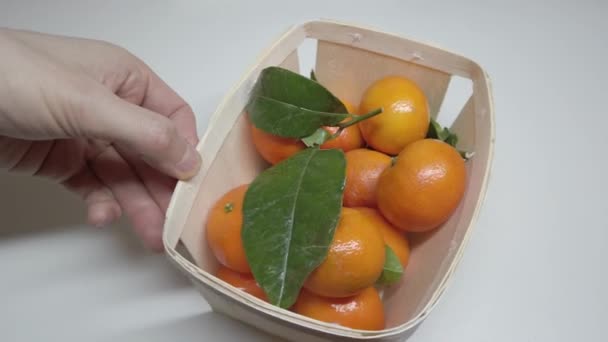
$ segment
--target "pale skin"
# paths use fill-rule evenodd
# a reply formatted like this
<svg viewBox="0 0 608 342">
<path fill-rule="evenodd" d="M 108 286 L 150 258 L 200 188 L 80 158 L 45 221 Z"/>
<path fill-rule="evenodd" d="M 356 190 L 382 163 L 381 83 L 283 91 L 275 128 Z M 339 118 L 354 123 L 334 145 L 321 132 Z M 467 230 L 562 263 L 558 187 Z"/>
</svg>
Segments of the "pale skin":
<svg viewBox="0 0 608 342">
<path fill-rule="evenodd" d="M 94 226 L 105 226 L 125 215 L 146 247 L 155 251 L 163 251 L 161 238 L 165 212 L 177 180 L 190 178 L 197 172 L 201 164 L 200 156 L 194 148 L 198 141 L 194 115 L 190 106 L 142 61 L 123 48 L 100 41 L 58 36 L 0 28 L 0 49 L 2 56 L 0 67 L 0 168 L 35 176 L 46 177 L 53 180 L 82 197 L 87 206 L 88 223 Z"/>
</svg>

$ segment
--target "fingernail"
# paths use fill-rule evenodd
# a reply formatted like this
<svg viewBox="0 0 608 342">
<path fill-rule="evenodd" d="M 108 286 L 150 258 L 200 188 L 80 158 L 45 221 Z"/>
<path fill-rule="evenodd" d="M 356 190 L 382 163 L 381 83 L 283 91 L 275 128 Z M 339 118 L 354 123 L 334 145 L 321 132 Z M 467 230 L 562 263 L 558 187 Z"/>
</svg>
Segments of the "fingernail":
<svg viewBox="0 0 608 342">
<path fill-rule="evenodd" d="M 194 175 L 198 170 L 200 166 L 201 162 L 201 158 L 199 154 L 195 149 L 190 146 L 188 146 L 185 154 L 181 161 L 177 165 L 178 171 L 186 177 L 190 177 Z"/>
<path fill-rule="evenodd" d="M 100 228 L 104 228 L 109 225 L 113 222 L 113 218 L 105 213 L 98 213 L 96 217 L 91 218 L 91 222 L 93 223 L 94 227 L 100 229 Z"/>
<path fill-rule="evenodd" d="M 113 206 L 108 209 L 108 208 L 99 207 L 99 203 L 97 207 L 89 208 L 89 220 L 92 225 L 97 228 L 103 228 L 111 224 L 120 217 L 120 209 L 117 205 Z"/>
</svg>

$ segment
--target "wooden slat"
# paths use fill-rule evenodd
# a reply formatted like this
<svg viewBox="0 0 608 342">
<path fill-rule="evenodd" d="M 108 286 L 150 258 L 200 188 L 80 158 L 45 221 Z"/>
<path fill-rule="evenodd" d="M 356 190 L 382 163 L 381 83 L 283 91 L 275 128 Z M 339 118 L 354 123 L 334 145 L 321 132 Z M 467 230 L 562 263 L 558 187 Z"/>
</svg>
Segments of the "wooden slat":
<svg viewBox="0 0 608 342">
<path fill-rule="evenodd" d="M 441 71 L 448 74 L 461 76 L 467 78 L 472 78 L 472 70 L 479 66 L 467 58 L 428 43 L 423 43 L 390 33 L 384 32 L 371 28 L 323 20 L 310 22 L 305 24 L 306 36 L 310 38 L 356 47 L 406 61 L 411 61 L 423 66 Z"/>
<path fill-rule="evenodd" d="M 318 44 L 315 70 L 319 81 L 338 96 L 358 106 L 364 92 L 373 82 L 385 76 L 394 75 L 402 76 L 410 79 L 417 83 L 427 96 L 432 117 L 436 117 L 446 92 L 450 79 L 449 74 L 395 58 L 359 49 L 355 47 L 323 41 L 319 41 Z"/>
<path fill-rule="evenodd" d="M 475 110 L 473 98 L 472 94 L 449 129 L 458 135 L 458 148 L 468 151 L 472 151 L 475 145 L 475 122 L 474 118 L 475 114 Z"/>
</svg>

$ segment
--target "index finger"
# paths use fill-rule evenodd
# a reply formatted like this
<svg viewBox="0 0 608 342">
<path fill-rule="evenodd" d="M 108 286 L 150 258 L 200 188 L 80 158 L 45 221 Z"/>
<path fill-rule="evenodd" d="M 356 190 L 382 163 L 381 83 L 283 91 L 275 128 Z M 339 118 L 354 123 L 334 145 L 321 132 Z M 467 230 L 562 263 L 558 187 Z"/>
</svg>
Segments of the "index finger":
<svg viewBox="0 0 608 342">
<path fill-rule="evenodd" d="M 153 71 L 146 65 L 145 70 L 148 79 L 147 86 L 144 97 L 140 105 L 145 108 L 163 115 L 171 119 L 177 127 L 178 131 L 188 142 L 194 146 L 198 143 L 198 137 L 196 127 L 196 120 L 195 115 L 188 103 L 187 103 Z"/>
</svg>

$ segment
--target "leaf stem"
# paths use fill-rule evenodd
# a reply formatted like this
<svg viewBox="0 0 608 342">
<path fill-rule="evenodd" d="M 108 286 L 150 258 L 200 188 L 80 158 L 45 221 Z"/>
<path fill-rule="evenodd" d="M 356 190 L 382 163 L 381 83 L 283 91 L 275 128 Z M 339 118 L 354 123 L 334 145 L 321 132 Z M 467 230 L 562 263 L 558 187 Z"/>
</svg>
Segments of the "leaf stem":
<svg viewBox="0 0 608 342">
<path fill-rule="evenodd" d="M 340 129 L 341 130 L 342 130 L 350 126 L 357 124 L 357 123 L 365 120 L 381 113 L 383 109 L 379 108 L 378 108 L 364 115 L 359 116 L 353 115 L 353 119 L 348 121 L 349 122 L 344 122 L 337 125 Z"/>
</svg>

